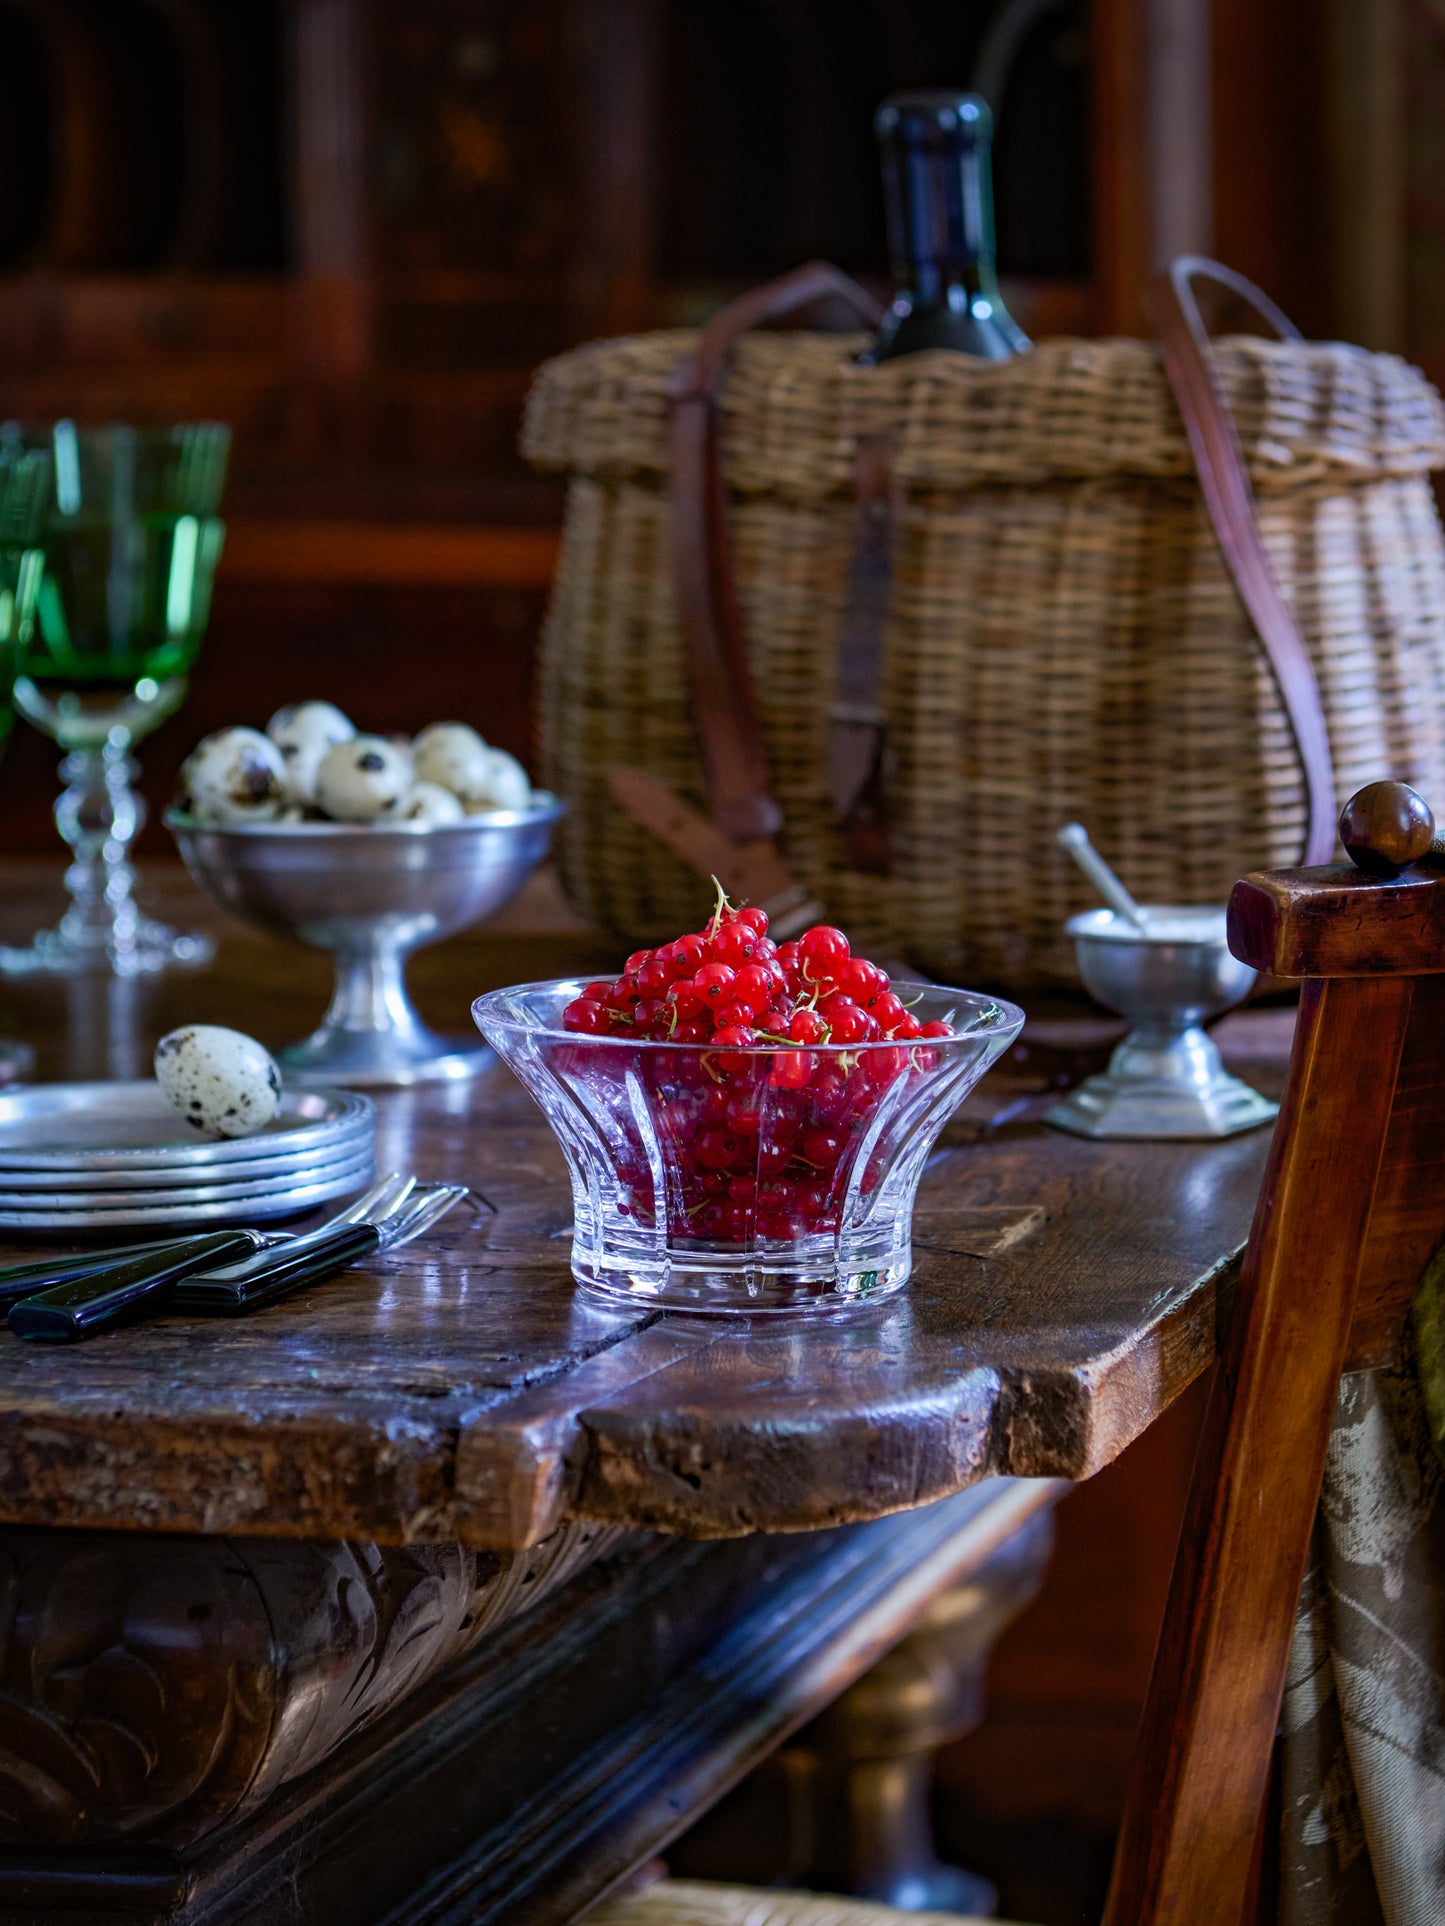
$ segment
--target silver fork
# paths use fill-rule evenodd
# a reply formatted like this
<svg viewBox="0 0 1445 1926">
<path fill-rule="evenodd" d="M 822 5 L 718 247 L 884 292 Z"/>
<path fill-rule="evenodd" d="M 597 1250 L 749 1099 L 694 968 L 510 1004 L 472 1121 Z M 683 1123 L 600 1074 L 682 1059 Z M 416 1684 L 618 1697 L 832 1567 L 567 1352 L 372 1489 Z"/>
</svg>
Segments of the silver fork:
<svg viewBox="0 0 1445 1926">
<path fill-rule="evenodd" d="M 470 1192 L 465 1185 L 416 1186 L 413 1178 L 402 1196 L 387 1207 L 357 1215 L 366 1200 L 359 1200 L 345 1221 L 337 1220 L 282 1245 L 185 1277 L 168 1301 L 178 1310 L 239 1313 L 269 1302 L 303 1285 L 317 1283 L 378 1252 L 393 1250 L 421 1235 Z"/>
</svg>

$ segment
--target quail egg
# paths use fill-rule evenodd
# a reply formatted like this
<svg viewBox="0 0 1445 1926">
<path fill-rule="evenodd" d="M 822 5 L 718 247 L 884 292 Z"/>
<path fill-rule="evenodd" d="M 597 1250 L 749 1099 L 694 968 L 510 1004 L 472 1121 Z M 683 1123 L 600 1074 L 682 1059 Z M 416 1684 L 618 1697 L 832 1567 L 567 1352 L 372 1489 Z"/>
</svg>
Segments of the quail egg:
<svg viewBox="0 0 1445 1926">
<path fill-rule="evenodd" d="M 197 1024 L 180 1027 L 163 1036 L 155 1048 L 154 1068 L 157 1081 L 169 1104 L 197 1130 L 225 1138 L 247 1137 L 261 1130 L 280 1113 L 281 1079 L 275 1062 L 261 1044 L 243 1033 L 221 1026 Z"/>
<path fill-rule="evenodd" d="M 480 806 L 502 809 L 521 809 L 527 807 L 531 797 L 531 787 L 525 771 L 515 757 L 500 749 L 490 749 L 489 754 L 489 767 L 485 785 L 486 802 Z"/>
<path fill-rule="evenodd" d="M 387 820 L 420 822 L 430 824 L 454 823 L 464 819 L 463 807 L 454 794 L 436 783 L 423 781 L 415 784 L 387 814 Z"/>
<path fill-rule="evenodd" d="M 262 822 L 279 816 L 285 797 L 286 768 L 279 750 L 263 733 L 247 727 L 230 727 L 206 736 L 182 766 L 179 788 L 192 813 L 204 821 L 216 823 Z"/>
<path fill-rule="evenodd" d="M 391 742 L 380 736 L 358 735 L 328 749 L 321 761 L 316 780 L 316 800 L 324 812 L 336 821 L 362 823 L 373 822 L 387 814 L 414 785 L 410 760 Z"/>
<path fill-rule="evenodd" d="M 432 724 L 418 735 L 413 746 L 416 780 L 433 783 L 452 792 L 465 805 L 485 797 L 492 752 L 477 731 L 468 725 L 454 722 Z"/>
<path fill-rule="evenodd" d="M 314 700 L 287 705 L 274 714 L 266 726 L 266 734 L 279 750 L 285 764 L 287 800 L 303 804 L 313 802 L 319 766 L 329 747 L 353 739 L 356 728 L 342 712 L 329 702 Z"/>
</svg>

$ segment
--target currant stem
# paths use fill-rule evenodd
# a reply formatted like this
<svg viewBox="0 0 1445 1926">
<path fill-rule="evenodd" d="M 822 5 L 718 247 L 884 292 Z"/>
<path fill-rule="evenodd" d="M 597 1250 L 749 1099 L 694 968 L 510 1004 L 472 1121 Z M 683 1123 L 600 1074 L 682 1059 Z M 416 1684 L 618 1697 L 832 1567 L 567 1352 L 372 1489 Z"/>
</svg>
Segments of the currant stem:
<svg viewBox="0 0 1445 1926">
<path fill-rule="evenodd" d="M 717 935 L 724 913 L 732 908 L 731 902 L 720 880 L 714 875 L 710 878 L 714 883 L 717 894 L 717 900 L 708 927 L 708 940 L 711 941 Z"/>
</svg>

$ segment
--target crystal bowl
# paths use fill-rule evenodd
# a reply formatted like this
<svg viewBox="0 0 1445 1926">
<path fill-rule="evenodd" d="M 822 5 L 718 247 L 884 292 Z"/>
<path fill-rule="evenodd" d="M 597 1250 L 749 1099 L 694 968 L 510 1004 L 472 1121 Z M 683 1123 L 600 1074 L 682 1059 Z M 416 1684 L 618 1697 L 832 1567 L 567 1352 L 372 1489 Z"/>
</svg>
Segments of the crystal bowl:
<svg viewBox="0 0 1445 1926">
<path fill-rule="evenodd" d="M 526 809 L 489 811 L 453 824 L 402 823 L 366 826 L 321 822 L 208 825 L 172 808 L 165 818 L 193 878 L 217 904 L 254 926 L 334 953 L 336 986 L 325 1020 L 313 1035 L 276 1053 L 290 1082 L 382 1086 L 470 1076 L 492 1059 L 476 1039 L 440 1036 L 423 1024 L 407 998 L 403 970 L 409 952 L 454 934 L 496 911 L 518 891 L 545 856 L 561 806 L 549 794 L 537 793 Z"/>
<path fill-rule="evenodd" d="M 956 1034 L 911 1043 L 734 1048 L 576 1035 L 563 1029 L 563 1010 L 585 987 L 572 980 L 519 986 L 478 998 L 472 1010 L 480 1030 L 542 1108 L 566 1155 L 574 1197 L 573 1274 L 584 1287 L 607 1297 L 697 1312 L 740 1313 L 822 1311 L 875 1300 L 899 1290 L 910 1276 L 912 1204 L 928 1153 L 952 1111 L 1018 1034 L 1024 1013 L 999 999 L 935 986 L 920 987 L 913 1013 L 922 1021 L 945 1019 Z"/>
</svg>

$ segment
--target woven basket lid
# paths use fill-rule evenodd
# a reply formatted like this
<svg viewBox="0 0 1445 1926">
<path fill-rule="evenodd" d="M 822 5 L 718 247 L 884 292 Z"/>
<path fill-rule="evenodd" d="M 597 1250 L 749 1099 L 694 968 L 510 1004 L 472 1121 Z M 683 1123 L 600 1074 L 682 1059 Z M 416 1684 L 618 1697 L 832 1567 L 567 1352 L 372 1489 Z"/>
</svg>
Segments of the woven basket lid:
<svg viewBox="0 0 1445 1926">
<path fill-rule="evenodd" d="M 916 491 L 1111 476 L 1180 477 L 1193 472 L 1184 432 L 1154 344 L 1130 339 L 1049 338 L 1021 357 L 997 364 L 946 351 L 914 355 L 875 368 L 858 365 L 867 337 L 791 332 L 751 334 L 739 343 L 725 398 L 725 459 L 730 489 L 809 499 L 852 490 L 855 447 L 865 434 L 889 435 L 898 479 Z M 1445 405 L 1422 373 L 1399 358 L 1337 343 L 1296 343 L 1233 335 L 1213 344 L 1217 376 L 1239 430 L 1252 480 L 1260 491 L 1414 474 L 1445 466 Z M 691 331 L 670 331 L 595 343 L 550 361 L 538 373 L 528 403 L 521 448 L 532 463 L 601 478 L 664 478 L 668 467 L 669 376 L 697 340 Z"/>
</svg>

